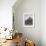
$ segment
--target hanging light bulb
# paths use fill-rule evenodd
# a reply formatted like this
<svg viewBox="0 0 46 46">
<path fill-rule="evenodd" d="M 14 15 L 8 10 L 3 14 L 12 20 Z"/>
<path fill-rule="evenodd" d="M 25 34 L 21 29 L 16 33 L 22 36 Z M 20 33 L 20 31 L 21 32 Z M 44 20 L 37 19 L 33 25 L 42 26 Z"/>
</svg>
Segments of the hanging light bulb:
<svg viewBox="0 0 46 46">
<path fill-rule="evenodd" d="M 17 29 L 16 32 L 17 33 L 18 33 Z"/>
<path fill-rule="evenodd" d="M 26 39 L 27 41 L 27 38 Z"/>
</svg>

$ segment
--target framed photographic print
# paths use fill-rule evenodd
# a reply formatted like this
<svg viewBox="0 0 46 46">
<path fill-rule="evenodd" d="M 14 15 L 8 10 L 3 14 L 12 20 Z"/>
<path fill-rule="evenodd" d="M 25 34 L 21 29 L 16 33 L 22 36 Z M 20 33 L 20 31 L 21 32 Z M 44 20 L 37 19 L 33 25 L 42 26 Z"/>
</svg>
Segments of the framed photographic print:
<svg viewBox="0 0 46 46">
<path fill-rule="evenodd" d="M 23 26 L 26 27 L 34 27 L 34 14 L 32 13 L 24 13 L 23 16 Z"/>
</svg>

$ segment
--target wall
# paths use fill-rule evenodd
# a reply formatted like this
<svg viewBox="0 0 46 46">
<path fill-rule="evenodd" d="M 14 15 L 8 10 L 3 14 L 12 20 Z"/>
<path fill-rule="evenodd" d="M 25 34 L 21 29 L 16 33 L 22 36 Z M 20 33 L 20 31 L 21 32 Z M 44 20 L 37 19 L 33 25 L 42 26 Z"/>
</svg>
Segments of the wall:
<svg viewBox="0 0 46 46">
<path fill-rule="evenodd" d="M 46 46 L 46 0 L 42 0 L 41 3 L 41 11 L 40 22 L 41 28 L 40 26 L 41 31 L 40 29 L 41 33 L 41 36 L 42 46 Z"/>
<path fill-rule="evenodd" d="M 14 21 L 15 27 L 15 29 L 19 31 L 17 32 L 22 32 L 23 33 L 23 37 L 26 39 L 26 38 L 29 39 L 34 40 L 34 41 L 36 45 L 37 46 L 41 46 L 41 36 L 40 31 L 41 33 L 40 29 L 41 31 L 40 26 L 41 28 L 40 23 L 40 17 L 41 13 L 40 15 L 41 11 L 41 1 L 39 0 L 23 0 L 18 6 L 17 3 L 13 6 L 13 11 L 15 22 Z M 23 13 L 25 12 L 33 12 L 34 13 L 35 21 L 34 19 L 35 25 L 34 26 L 36 27 L 28 28 L 24 27 L 23 24 Z M 17 4 L 17 8 L 16 6 Z"/>
<path fill-rule="evenodd" d="M 13 4 L 17 1 L 15 0 L 0 0 L 0 27 L 6 27 L 10 29 L 12 29 L 12 8 Z"/>
</svg>

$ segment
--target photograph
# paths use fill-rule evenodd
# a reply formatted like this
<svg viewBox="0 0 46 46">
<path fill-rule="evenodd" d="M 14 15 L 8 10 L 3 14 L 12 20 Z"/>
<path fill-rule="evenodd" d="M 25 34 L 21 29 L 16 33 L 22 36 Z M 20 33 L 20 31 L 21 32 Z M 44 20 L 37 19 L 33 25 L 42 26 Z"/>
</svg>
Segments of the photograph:
<svg viewBox="0 0 46 46">
<path fill-rule="evenodd" d="M 23 26 L 26 27 L 34 27 L 34 15 L 31 13 L 24 13 L 23 16 Z"/>
</svg>

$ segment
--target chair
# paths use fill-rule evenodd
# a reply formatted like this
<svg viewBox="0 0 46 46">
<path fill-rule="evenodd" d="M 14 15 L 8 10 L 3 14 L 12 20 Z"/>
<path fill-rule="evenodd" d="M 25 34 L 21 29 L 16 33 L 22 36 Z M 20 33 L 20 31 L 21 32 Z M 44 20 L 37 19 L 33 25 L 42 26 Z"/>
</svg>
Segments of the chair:
<svg viewBox="0 0 46 46">
<path fill-rule="evenodd" d="M 15 33 L 15 36 L 14 34 L 13 39 L 15 39 L 16 45 L 17 46 L 21 46 L 22 44 L 22 33 Z"/>
<path fill-rule="evenodd" d="M 25 46 L 35 46 L 35 43 L 31 40 L 26 40 L 25 42 Z"/>
</svg>

